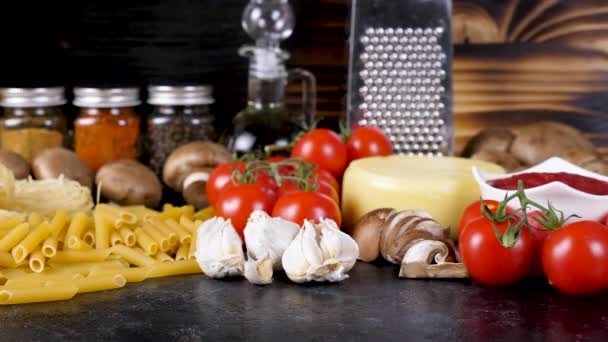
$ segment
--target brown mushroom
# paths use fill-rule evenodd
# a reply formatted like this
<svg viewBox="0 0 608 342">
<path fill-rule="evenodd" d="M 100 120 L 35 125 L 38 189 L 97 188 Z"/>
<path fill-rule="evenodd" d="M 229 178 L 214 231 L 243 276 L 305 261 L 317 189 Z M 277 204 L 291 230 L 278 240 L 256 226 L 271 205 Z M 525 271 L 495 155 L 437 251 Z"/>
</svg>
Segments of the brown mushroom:
<svg viewBox="0 0 608 342">
<path fill-rule="evenodd" d="M 20 155 L 11 151 L 2 150 L 0 153 L 0 163 L 12 171 L 16 179 L 23 179 L 27 178 L 30 174 L 30 167 L 27 161 Z"/>
<path fill-rule="evenodd" d="M 32 169 L 35 179 L 42 179 L 57 178 L 61 175 L 69 179 L 75 180 L 85 187 L 92 189 L 94 174 L 90 167 L 74 152 L 64 148 L 50 148 L 42 151 L 35 156 L 32 162 Z"/>
<path fill-rule="evenodd" d="M 490 162 L 497 164 L 501 166 L 506 170 L 511 171 L 517 170 L 523 167 L 523 165 L 517 159 L 507 152 L 501 152 L 490 150 L 480 150 L 469 157 L 475 160 L 480 160 Z"/>
<path fill-rule="evenodd" d="M 376 260 L 380 254 L 380 238 L 384 221 L 385 219 L 395 209 L 385 208 L 381 208 L 372 211 L 363 216 L 354 226 L 352 232 L 352 237 L 359 246 L 359 259 L 365 262 L 370 262 Z"/>
<path fill-rule="evenodd" d="M 151 169 L 136 161 L 130 160 L 117 160 L 109 163 L 100 168 L 96 175 L 95 180 L 97 186 L 100 187 L 102 196 L 121 205 L 144 205 L 148 207 L 157 207 L 161 201 L 162 191 L 162 186 L 159 179 Z"/>
<path fill-rule="evenodd" d="M 464 278 L 468 277 L 468 273 L 464 264 L 449 261 L 453 247 L 444 242 L 433 240 L 421 240 L 411 246 L 404 256 L 400 267 L 399 277 L 406 278 Z"/>
<path fill-rule="evenodd" d="M 171 188 L 176 191 L 181 192 L 186 202 L 193 205 L 199 209 L 208 205 L 205 190 L 206 182 L 211 171 L 217 166 L 224 163 L 230 162 L 232 159 L 231 153 L 223 146 L 215 143 L 203 141 L 196 141 L 177 148 L 171 153 L 164 164 L 163 173 L 163 181 Z"/>
</svg>

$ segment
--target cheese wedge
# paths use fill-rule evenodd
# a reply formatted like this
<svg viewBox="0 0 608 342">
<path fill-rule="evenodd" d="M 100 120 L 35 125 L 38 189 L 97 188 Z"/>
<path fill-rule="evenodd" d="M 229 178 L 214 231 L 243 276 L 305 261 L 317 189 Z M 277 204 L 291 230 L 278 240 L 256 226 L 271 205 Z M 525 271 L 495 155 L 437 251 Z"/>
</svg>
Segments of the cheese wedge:
<svg viewBox="0 0 608 342">
<path fill-rule="evenodd" d="M 471 167 L 476 166 L 484 171 L 496 173 L 505 172 L 500 166 L 486 162 L 461 158 L 447 157 L 413 157 L 394 155 L 395 156 L 366 158 L 354 161 L 348 166 L 343 179 L 342 202 L 343 226 L 346 231 L 350 231 L 352 227 L 363 215 L 372 210 L 386 207 L 401 210 L 421 210 L 429 212 L 438 222 L 450 228 L 454 239 L 460 217 L 464 208 L 473 202 L 480 199 L 480 191 L 472 175 Z"/>
</svg>

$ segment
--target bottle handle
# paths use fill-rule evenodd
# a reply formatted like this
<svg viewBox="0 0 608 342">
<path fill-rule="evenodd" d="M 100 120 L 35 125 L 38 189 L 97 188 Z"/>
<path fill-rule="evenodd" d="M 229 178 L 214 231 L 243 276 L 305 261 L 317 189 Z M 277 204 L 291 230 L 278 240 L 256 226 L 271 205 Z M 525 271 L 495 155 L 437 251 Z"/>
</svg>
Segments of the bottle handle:
<svg viewBox="0 0 608 342">
<path fill-rule="evenodd" d="M 301 95 L 302 105 L 302 110 L 305 115 L 306 123 L 308 126 L 312 125 L 316 117 L 316 79 L 312 73 L 304 69 L 295 68 L 287 70 L 288 76 L 288 83 L 299 81 L 302 83 L 302 91 Z"/>
</svg>

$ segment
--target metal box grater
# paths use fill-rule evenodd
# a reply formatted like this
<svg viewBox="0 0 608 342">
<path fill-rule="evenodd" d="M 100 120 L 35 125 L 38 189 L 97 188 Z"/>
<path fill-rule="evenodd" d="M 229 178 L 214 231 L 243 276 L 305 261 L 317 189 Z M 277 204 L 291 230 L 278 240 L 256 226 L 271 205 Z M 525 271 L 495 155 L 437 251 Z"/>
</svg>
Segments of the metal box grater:
<svg viewBox="0 0 608 342">
<path fill-rule="evenodd" d="M 450 30 L 451 26 L 451 0 L 353 0 L 351 6 L 350 49 L 347 114 L 348 124 L 371 124 L 383 128 L 393 143 L 394 151 L 401 154 L 442 156 L 453 154 L 453 125 L 451 72 L 452 50 Z"/>
</svg>

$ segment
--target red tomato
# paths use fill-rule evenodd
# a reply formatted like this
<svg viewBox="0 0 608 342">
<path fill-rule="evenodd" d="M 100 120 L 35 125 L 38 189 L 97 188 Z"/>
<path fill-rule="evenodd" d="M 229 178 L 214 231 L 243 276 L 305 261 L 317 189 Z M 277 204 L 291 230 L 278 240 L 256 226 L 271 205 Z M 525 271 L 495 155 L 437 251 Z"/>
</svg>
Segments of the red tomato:
<svg viewBox="0 0 608 342">
<path fill-rule="evenodd" d="M 265 172 L 258 172 L 256 175 L 256 180 L 255 184 L 261 187 L 275 202 L 278 197 L 277 194 L 278 190 L 278 186 L 274 178 L 269 175 Z"/>
<path fill-rule="evenodd" d="M 533 236 L 527 228 L 523 228 L 516 245 L 508 249 L 500 243 L 496 236 L 491 223 L 488 219 L 481 217 L 469 223 L 462 232 L 459 241 L 459 246 L 463 261 L 469 273 L 473 279 L 482 284 L 492 286 L 499 286 L 512 285 L 523 279 L 529 272 L 535 256 L 536 242 Z M 516 221 L 512 219 L 504 223 L 495 223 L 499 232 L 504 233 L 509 224 L 515 225 Z"/>
<path fill-rule="evenodd" d="M 392 144 L 390 140 L 384 132 L 384 131 L 377 127 L 373 126 L 362 126 L 354 129 L 350 137 L 347 142 L 347 145 L 349 160 L 353 160 L 373 156 L 384 156 L 393 154 Z"/>
<path fill-rule="evenodd" d="M 314 171 L 311 178 L 314 179 L 315 177 L 320 181 L 325 181 L 335 189 L 337 194 L 340 194 L 340 186 L 338 182 L 334 176 L 332 176 L 332 174 L 325 170 L 320 168 L 318 168 L 314 170 Z"/>
<path fill-rule="evenodd" d="M 527 213 L 528 222 L 530 226 L 530 231 L 535 237 L 538 243 L 541 248 L 546 240 L 556 231 L 553 230 L 542 230 L 546 228 L 544 226 L 534 219 L 541 217 L 542 213 L 541 211 L 533 211 Z"/>
<path fill-rule="evenodd" d="M 255 210 L 262 210 L 270 214 L 273 207 L 273 199 L 259 185 L 253 184 L 246 184 L 244 185 L 238 185 L 225 190 L 220 194 L 214 207 L 215 211 L 217 215 L 226 219 L 231 219 L 232 225 L 243 239 L 243 231 L 246 225 L 249 215 Z"/>
<path fill-rule="evenodd" d="M 324 194 L 332 199 L 336 204 L 340 204 L 339 200 L 339 196 L 335 189 L 325 181 L 322 180 L 317 182 L 319 187 L 317 192 Z M 287 194 L 291 194 L 301 192 L 298 188 L 296 182 L 292 181 L 293 180 L 289 180 L 284 182 L 279 189 L 277 194 L 279 198 Z"/>
<path fill-rule="evenodd" d="M 302 225 L 305 219 L 317 221 L 318 223 L 321 218 L 333 219 L 339 227 L 341 224 L 341 214 L 337 203 L 327 196 L 317 192 L 297 192 L 295 193 L 287 194 L 279 198 L 272 211 L 272 217 L 282 217 L 282 218 L 296 223 Z"/>
<path fill-rule="evenodd" d="M 468 223 L 479 218 L 483 216 L 480 210 L 481 208 L 481 201 L 476 201 L 465 208 L 462 214 L 458 227 L 458 237 L 460 235 Z M 484 200 L 484 204 L 495 214 L 500 202 L 492 200 Z M 513 212 L 513 209 L 507 206 L 505 209 L 507 213 Z"/>
<path fill-rule="evenodd" d="M 242 162 L 235 162 L 231 163 L 226 163 L 219 166 L 214 169 L 210 174 L 206 184 L 206 195 L 209 203 L 213 206 L 216 202 L 219 195 L 225 187 L 232 185 L 231 181 L 233 172 L 236 169 L 243 171 L 245 168 L 246 163 Z"/>
<path fill-rule="evenodd" d="M 307 133 L 298 140 L 291 153 L 291 157 L 298 157 L 310 162 L 316 164 L 321 168 L 330 172 L 335 177 L 340 179 L 348 163 L 348 158 L 346 146 L 338 134 L 328 129 L 319 128 L 321 129 L 315 129 Z"/>
<path fill-rule="evenodd" d="M 556 231 L 546 240 L 542 249 L 542 265 L 550 283 L 566 294 L 581 296 L 590 295 L 608 288 L 608 228 L 600 223 L 589 221 L 579 221 L 566 226 L 562 229 Z"/>
</svg>

